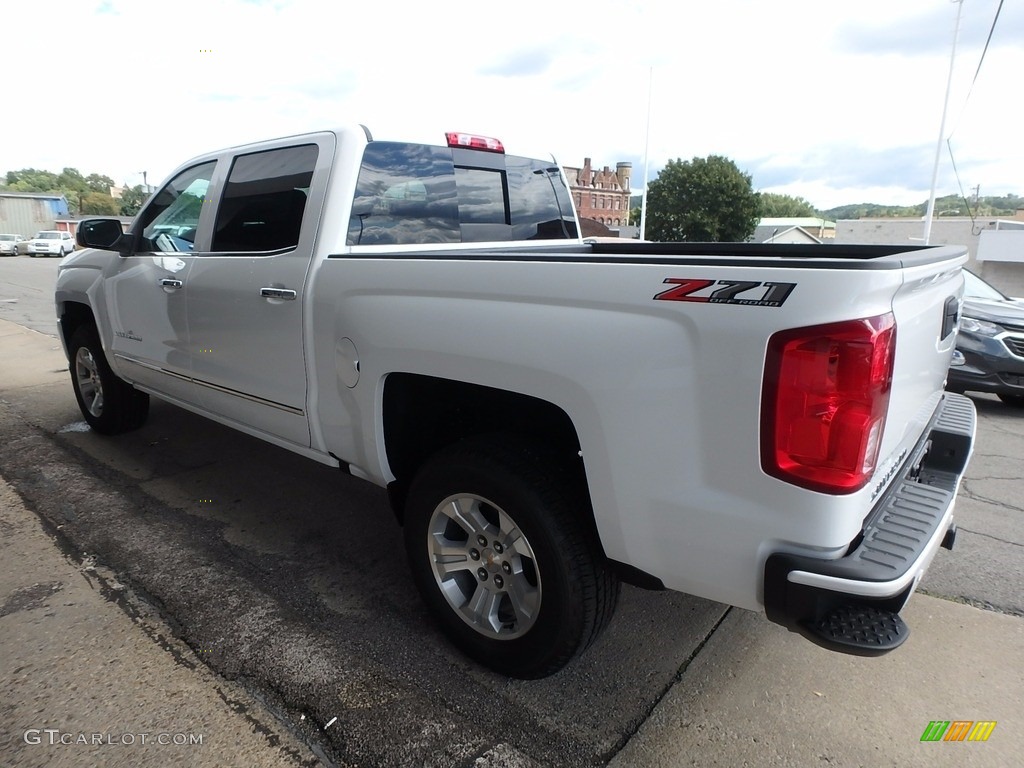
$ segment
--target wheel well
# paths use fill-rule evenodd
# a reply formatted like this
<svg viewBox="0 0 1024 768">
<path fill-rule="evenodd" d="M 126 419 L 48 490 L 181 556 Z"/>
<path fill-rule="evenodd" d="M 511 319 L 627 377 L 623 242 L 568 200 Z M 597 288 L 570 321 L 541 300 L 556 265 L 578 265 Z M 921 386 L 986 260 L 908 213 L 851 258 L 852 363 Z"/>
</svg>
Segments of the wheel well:
<svg viewBox="0 0 1024 768">
<path fill-rule="evenodd" d="M 570 418 L 562 409 L 546 401 L 530 396 L 489 387 L 416 374 L 393 373 L 386 379 L 383 400 L 383 427 L 388 462 L 396 479 L 388 488 L 392 506 L 401 522 L 406 489 L 422 463 L 439 450 L 465 439 L 485 435 L 506 435 L 538 443 L 565 461 L 565 466 L 586 495 L 589 515 L 589 498 L 577 434 Z"/>
<path fill-rule="evenodd" d="M 64 302 L 62 308 L 59 327 L 64 340 L 65 348 L 69 348 L 70 341 L 76 331 L 84 325 L 96 325 L 90 306 L 75 302 Z"/>
</svg>

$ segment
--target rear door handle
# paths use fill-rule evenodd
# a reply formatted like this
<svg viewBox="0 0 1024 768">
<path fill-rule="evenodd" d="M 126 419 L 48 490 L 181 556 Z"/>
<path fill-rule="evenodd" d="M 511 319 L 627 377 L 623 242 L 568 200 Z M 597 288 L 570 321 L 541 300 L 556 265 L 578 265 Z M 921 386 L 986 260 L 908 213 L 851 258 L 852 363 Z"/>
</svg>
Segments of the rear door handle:
<svg viewBox="0 0 1024 768">
<path fill-rule="evenodd" d="M 176 289 L 182 287 L 183 284 L 181 280 L 170 278 L 163 278 L 158 281 L 160 286 L 170 288 L 174 288 Z"/>
<path fill-rule="evenodd" d="M 294 300 L 297 298 L 297 294 L 295 290 L 271 287 L 263 287 L 260 291 L 261 297 L 285 300 Z"/>
</svg>

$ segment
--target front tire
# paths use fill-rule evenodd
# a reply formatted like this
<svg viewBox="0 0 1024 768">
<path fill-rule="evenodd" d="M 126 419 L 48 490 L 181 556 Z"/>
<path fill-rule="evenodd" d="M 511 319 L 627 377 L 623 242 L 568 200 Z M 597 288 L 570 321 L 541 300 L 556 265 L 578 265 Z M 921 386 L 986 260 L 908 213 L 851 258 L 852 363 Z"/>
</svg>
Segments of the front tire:
<svg viewBox="0 0 1024 768">
<path fill-rule="evenodd" d="M 604 557 L 592 526 L 586 516 L 587 504 L 568 470 L 558 471 L 560 462 L 523 444 L 492 441 L 468 441 L 445 450 L 427 462 L 412 482 L 407 499 L 405 517 L 405 543 L 414 578 L 426 604 L 450 640 L 468 656 L 502 674 L 523 678 L 537 678 L 552 674 L 588 647 L 610 620 L 620 588 Z"/>
<path fill-rule="evenodd" d="M 73 334 L 69 347 L 73 387 L 77 402 L 86 421 L 97 432 L 111 435 L 133 430 L 142 426 L 148 416 L 149 396 L 117 377 L 107 363 L 96 329 L 90 325 L 81 327 Z"/>
<path fill-rule="evenodd" d="M 1024 408 L 1024 395 L 1012 394 L 998 394 L 999 399 L 1004 403 L 1015 408 Z"/>
</svg>

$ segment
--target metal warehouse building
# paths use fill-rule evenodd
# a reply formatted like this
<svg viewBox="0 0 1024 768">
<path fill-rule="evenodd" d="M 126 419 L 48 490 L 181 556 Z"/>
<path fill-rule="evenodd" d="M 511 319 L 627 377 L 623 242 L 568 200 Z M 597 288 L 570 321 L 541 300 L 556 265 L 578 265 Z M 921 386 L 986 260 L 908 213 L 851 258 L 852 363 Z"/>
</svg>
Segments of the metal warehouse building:
<svg viewBox="0 0 1024 768">
<path fill-rule="evenodd" d="M 25 193 L 10 193 L 2 192 L 0 196 L 0 233 L 20 234 L 28 238 L 34 236 L 38 231 L 55 229 L 56 219 L 69 217 L 68 203 L 64 195 L 56 195 Z"/>
</svg>

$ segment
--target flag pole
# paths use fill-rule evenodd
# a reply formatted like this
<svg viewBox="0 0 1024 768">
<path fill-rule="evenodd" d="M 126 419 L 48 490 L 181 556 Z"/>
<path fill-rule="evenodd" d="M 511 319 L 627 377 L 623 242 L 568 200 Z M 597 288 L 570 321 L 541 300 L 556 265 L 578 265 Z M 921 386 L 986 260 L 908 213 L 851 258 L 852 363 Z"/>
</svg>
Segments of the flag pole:
<svg viewBox="0 0 1024 768">
<path fill-rule="evenodd" d="M 649 71 L 649 86 L 645 145 L 644 160 L 643 191 L 641 211 L 640 230 L 639 235 L 641 240 L 645 240 L 647 217 L 647 207 L 649 156 L 650 121 L 653 86 L 653 66 Z"/>
<path fill-rule="evenodd" d="M 945 131 L 945 127 L 954 68 L 956 49 L 963 5 L 963 0 L 952 0 L 958 4 L 958 8 L 955 25 L 945 97 L 934 161 L 930 192 L 925 218 L 924 234 L 923 239 L 925 245 L 929 245 L 935 206 L 938 170 Z"/>
</svg>

